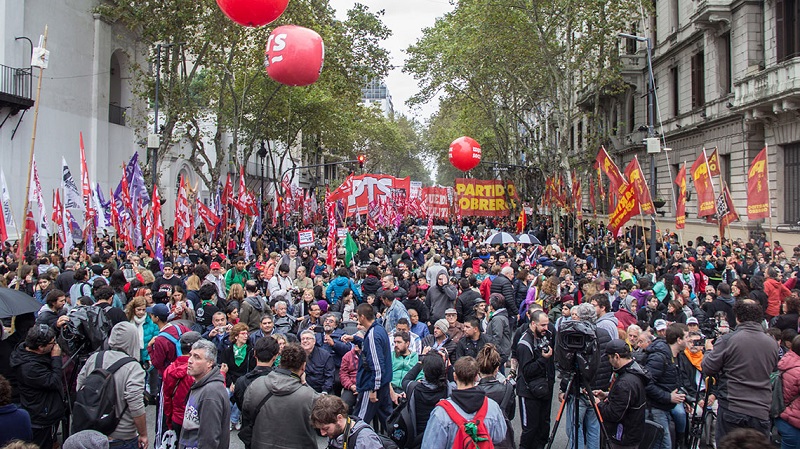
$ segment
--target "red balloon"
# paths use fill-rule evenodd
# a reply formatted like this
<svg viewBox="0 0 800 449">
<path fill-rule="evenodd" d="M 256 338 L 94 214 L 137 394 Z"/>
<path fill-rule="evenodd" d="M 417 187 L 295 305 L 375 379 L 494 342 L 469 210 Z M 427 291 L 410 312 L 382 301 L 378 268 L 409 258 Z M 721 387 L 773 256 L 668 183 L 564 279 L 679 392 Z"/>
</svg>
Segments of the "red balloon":
<svg viewBox="0 0 800 449">
<path fill-rule="evenodd" d="M 312 84 L 318 80 L 322 68 L 324 56 L 324 44 L 319 34 L 312 30 L 303 27 L 291 25 L 277 27 L 270 35 L 266 47 L 266 70 L 270 78 L 282 84 L 293 86 L 306 86 Z"/>
<path fill-rule="evenodd" d="M 238 24 L 245 26 L 256 27 L 266 25 L 274 21 L 280 17 L 286 9 L 289 0 L 216 0 L 218 5 L 225 15 Z"/>
<path fill-rule="evenodd" d="M 480 163 L 481 157 L 481 148 L 477 141 L 467 136 L 463 136 L 452 142 L 449 149 L 449 159 L 452 165 L 459 170 L 466 171 L 473 169 Z"/>
</svg>

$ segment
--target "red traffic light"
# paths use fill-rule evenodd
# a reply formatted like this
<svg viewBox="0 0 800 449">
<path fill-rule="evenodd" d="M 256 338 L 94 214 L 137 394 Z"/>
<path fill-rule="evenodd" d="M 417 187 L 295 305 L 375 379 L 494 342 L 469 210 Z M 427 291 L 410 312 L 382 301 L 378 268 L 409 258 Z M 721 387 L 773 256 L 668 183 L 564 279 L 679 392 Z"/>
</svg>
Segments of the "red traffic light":
<svg viewBox="0 0 800 449">
<path fill-rule="evenodd" d="M 357 159 L 359 164 L 360 168 L 363 168 L 366 160 L 366 156 L 362 154 L 363 155 L 358 155 Z"/>
</svg>

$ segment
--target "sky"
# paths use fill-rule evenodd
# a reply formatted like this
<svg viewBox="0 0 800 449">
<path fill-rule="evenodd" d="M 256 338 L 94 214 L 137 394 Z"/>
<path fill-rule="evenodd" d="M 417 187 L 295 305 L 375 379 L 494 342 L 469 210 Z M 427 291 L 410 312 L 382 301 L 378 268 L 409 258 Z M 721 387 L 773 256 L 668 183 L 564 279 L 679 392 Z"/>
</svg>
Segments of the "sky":
<svg viewBox="0 0 800 449">
<path fill-rule="evenodd" d="M 384 41 L 383 45 L 390 53 L 390 62 L 395 67 L 389 74 L 385 81 L 391 95 L 395 111 L 422 121 L 430 117 L 438 109 L 438 98 L 434 99 L 427 104 L 417 107 L 412 110 L 406 105 L 406 101 L 417 92 L 417 83 L 411 75 L 402 73 L 402 67 L 407 57 L 405 49 L 416 42 L 422 35 L 423 28 L 434 26 L 436 18 L 440 17 L 454 8 L 448 0 L 362 0 L 358 2 L 364 4 L 373 12 L 385 9 L 385 14 L 382 18 L 387 27 L 392 30 L 392 35 Z M 350 0 L 331 0 L 330 4 L 336 10 L 337 18 L 345 20 L 347 11 L 357 2 Z"/>
</svg>

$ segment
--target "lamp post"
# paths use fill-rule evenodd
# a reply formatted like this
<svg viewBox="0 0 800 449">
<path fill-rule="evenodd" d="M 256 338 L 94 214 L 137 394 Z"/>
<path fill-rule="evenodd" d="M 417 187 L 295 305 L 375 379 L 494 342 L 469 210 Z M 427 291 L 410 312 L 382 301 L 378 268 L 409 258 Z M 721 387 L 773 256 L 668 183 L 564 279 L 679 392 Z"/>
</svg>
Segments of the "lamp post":
<svg viewBox="0 0 800 449">
<path fill-rule="evenodd" d="M 655 160 L 655 156 L 660 150 L 660 143 L 656 137 L 655 128 L 655 92 L 654 77 L 652 63 L 652 40 L 647 37 L 621 33 L 617 36 L 624 38 L 646 43 L 648 75 L 648 90 L 647 94 L 648 102 L 647 141 L 647 148 L 649 156 L 650 174 L 650 188 L 651 198 L 655 198 L 656 192 Z M 655 213 L 651 217 L 650 252 L 650 262 L 655 265 L 656 261 L 656 230 Z"/>
<path fill-rule="evenodd" d="M 267 151 L 264 140 L 263 142 L 262 140 L 260 148 L 257 153 L 258 157 L 260 158 L 261 164 L 261 188 L 259 201 L 260 201 L 259 207 L 261 212 L 261 216 L 264 216 L 263 206 L 264 188 L 264 182 L 265 158 L 267 154 Z"/>
</svg>

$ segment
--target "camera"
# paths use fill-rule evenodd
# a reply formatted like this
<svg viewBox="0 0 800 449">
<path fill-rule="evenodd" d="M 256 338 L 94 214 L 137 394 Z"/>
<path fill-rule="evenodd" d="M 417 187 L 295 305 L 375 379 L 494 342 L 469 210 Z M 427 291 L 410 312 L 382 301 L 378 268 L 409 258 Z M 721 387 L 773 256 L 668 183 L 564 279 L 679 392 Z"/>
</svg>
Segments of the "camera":
<svg viewBox="0 0 800 449">
<path fill-rule="evenodd" d="M 550 340 L 549 340 L 547 335 L 545 335 L 538 339 L 537 340 L 535 346 L 534 344 L 534 349 L 543 352 L 547 352 L 550 348 Z"/>
<path fill-rule="evenodd" d="M 592 379 L 599 364 L 600 353 L 594 325 L 583 321 L 568 321 L 563 323 L 557 335 L 555 347 L 555 362 L 560 371 L 567 373 L 579 372 L 585 379 Z"/>
</svg>

